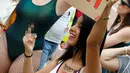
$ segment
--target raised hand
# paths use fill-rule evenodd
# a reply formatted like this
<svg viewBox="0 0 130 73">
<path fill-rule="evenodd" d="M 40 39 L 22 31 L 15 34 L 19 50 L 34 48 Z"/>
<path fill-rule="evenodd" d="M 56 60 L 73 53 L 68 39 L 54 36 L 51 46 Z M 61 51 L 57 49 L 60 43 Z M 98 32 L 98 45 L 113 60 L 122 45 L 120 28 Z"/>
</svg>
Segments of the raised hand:
<svg viewBox="0 0 130 73">
<path fill-rule="evenodd" d="M 109 0 L 107 5 L 111 5 L 115 4 L 118 0 Z"/>
<path fill-rule="evenodd" d="M 33 33 L 31 33 L 32 29 L 33 28 L 29 27 L 25 34 L 24 38 L 23 36 L 23 41 L 25 49 L 25 53 L 28 55 L 30 55 L 32 53 L 35 43 L 35 42 L 37 35 Z"/>
<path fill-rule="evenodd" d="M 128 46 L 124 48 L 127 49 L 126 51 L 129 56 L 130 54 L 130 46 Z"/>
</svg>

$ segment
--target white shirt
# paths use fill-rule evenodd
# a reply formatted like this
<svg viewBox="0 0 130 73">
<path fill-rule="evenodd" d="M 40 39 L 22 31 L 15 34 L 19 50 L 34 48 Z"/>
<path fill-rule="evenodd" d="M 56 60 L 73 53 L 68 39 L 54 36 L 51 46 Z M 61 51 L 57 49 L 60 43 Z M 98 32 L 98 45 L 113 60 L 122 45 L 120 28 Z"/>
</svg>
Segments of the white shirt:
<svg viewBox="0 0 130 73">
<path fill-rule="evenodd" d="M 69 31 L 68 27 L 69 29 L 69 23 L 71 18 L 73 14 L 76 9 L 73 7 L 70 8 L 58 19 L 46 34 L 45 36 L 45 40 L 52 41 L 50 42 L 58 43 L 59 44 L 62 40 L 63 36 Z M 66 30 L 67 30 L 67 31 L 66 32 Z"/>
</svg>

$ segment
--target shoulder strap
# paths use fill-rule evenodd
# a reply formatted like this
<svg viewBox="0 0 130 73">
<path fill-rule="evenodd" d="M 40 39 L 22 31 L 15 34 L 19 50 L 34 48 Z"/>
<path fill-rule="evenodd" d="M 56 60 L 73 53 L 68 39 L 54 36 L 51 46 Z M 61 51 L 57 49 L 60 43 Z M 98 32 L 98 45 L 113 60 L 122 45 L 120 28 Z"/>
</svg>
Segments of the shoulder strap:
<svg viewBox="0 0 130 73">
<path fill-rule="evenodd" d="M 75 72 L 76 73 L 83 73 L 83 71 L 85 67 L 82 67 L 82 68 Z"/>
<path fill-rule="evenodd" d="M 85 67 L 82 67 L 79 72 L 79 73 L 83 73 L 83 71 Z"/>
</svg>

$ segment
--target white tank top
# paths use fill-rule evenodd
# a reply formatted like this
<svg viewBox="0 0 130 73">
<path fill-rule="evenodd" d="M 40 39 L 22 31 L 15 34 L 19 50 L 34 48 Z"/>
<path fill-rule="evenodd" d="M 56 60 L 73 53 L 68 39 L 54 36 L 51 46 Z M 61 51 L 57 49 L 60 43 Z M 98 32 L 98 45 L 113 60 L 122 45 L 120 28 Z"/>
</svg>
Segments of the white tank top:
<svg viewBox="0 0 130 73">
<path fill-rule="evenodd" d="M 58 73 L 58 72 L 60 68 L 64 62 L 60 62 L 50 73 Z M 74 73 L 83 73 L 83 71 L 84 67 L 79 70 Z"/>
</svg>

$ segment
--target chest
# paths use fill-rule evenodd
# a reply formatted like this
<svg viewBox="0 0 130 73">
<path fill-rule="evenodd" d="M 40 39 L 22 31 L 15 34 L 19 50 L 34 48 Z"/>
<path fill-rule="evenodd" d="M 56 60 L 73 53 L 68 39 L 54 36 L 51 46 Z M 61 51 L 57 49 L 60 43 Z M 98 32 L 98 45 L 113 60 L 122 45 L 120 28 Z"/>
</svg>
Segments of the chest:
<svg viewBox="0 0 130 73">
<path fill-rule="evenodd" d="M 82 68 L 82 66 L 77 63 L 78 64 L 74 63 L 68 63 L 66 62 L 62 64 L 60 68 L 59 66 L 59 71 L 58 69 L 57 73 L 79 73 Z"/>
<path fill-rule="evenodd" d="M 53 0 L 48 3 L 44 5 L 39 6 L 39 5 L 34 4 L 32 0 L 21 0 L 18 5 L 16 9 L 17 16 L 31 19 L 40 19 L 44 20 L 45 18 L 48 19 L 54 17 L 56 15 L 55 10 L 56 1 L 54 0 Z"/>
<path fill-rule="evenodd" d="M 52 0 L 31 0 L 33 4 L 38 5 L 36 6 L 40 6 L 45 5 L 51 1 Z"/>
</svg>

